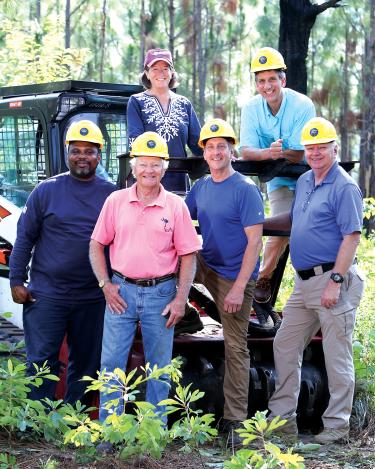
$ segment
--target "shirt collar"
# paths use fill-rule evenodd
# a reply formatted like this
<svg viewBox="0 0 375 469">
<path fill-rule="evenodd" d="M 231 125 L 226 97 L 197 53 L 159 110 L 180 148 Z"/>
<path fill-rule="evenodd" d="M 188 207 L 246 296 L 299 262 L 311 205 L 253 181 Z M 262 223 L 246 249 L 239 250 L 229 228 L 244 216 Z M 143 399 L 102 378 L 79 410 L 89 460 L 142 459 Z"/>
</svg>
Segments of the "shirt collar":
<svg viewBox="0 0 375 469">
<path fill-rule="evenodd" d="M 161 207 L 165 207 L 166 203 L 166 195 L 167 197 L 166 191 L 162 185 L 161 183 L 160 185 L 160 191 L 157 197 L 152 204 L 152 206 L 156 205 Z M 137 183 L 134 183 L 130 188 L 129 198 L 129 202 L 139 202 L 139 199 L 137 195 L 136 189 Z"/>
<path fill-rule="evenodd" d="M 331 167 L 328 172 L 321 184 L 328 183 L 332 183 L 335 181 L 336 175 L 336 171 L 339 165 L 337 160 L 336 160 Z M 312 170 L 311 170 L 307 172 L 306 181 L 315 184 L 315 178 L 314 174 Z"/>
</svg>

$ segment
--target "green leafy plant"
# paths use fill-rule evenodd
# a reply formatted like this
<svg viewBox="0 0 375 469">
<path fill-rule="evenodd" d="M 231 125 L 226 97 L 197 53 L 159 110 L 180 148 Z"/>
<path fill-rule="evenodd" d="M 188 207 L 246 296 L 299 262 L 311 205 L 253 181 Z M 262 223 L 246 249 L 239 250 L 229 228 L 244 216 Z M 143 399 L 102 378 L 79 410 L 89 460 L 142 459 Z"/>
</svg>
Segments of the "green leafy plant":
<svg viewBox="0 0 375 469">
<path fill-rule="evenodd" d="M 63 22 L 58 18 L 49 16 L 40 23 L 33 21 L 26 22 L 25 25 L 16 24 L 8 20 L 3 21 L 3 40 L 4 44 L 0 51 L 0 62 L 2 66 L 0 72 L 0 81 L 9 85 L 18 85 L 32 83 L 40 83 L 67 79 L 79 74 L 82 68 L 89 58 L 90 54 L 88 48 L 76 49 L 71 48 L 65 49 L 64 44 Z"/>
<path fill-rule="evenodd" d="M 205 394 L 197 390 L 191 392 L 191 384 L 185 388 L 178 384 L 181 376 L 179 369 L 181 363 L 181 359 L 174 359 L 171 364 L 161 368 L 146 366 L 141 368 L 141 375 L 137 369 L 126 373 L 118 368 L 111 372 L 104 371 L 100 372 L 97 379 L 87 377 L 83 378 L 91 383 L 86 390 L 98 391 L 108 394 L 116 393 L 116 397 L 107 401 L 104 405 L 109 414 L 102 423 L 92 420 L 88 417 L 80 417 L 73 415 L 64 417 L 65 422 L 72 428 L 65 433 L 64 443 L 73 443 L 76 447 L 92 447 L 102 441 L 107 441 L 119 447 L 119 456 L 124 459 L 140 455 L 160 458 L 167 444 L 174 439 L 183 440 L 185 444 L 183 449 L 187 451 L 208 441 L 217 434 L 217 430 L 211 427 L 214 418 L 212 414 L 200 415 L 202 411 L 192 409 L 191 405 Z M 165 416 L 175 412 L 181 412 L 181 418 L 173 424 L 172 428 L 169 432 L 160 414 L 154 405 L 138 399 L 140 386 L 152 379 L 163 379 L 167 374 L 172 380 L 177 383 L 176 394 L 173 399 L 167 399 L 160 402 L 160 406 L 166 406 Z"/>
<path fill-rule="evenodd" d="M 47 461 L 41 463 L 40 468 L 41 469 L 58 469 L 60 464 L 59 461 L 50 458 L 49 457 Z"/>
<path fill-rule="evenodd" d="M 22 340 L 18 342 L 10 342 L 8 341 L 0 342 L 0 354 L 2 354 L 5 356 L 0 358 L 0 366 L 6 366 L 6 361 L 9 357 L 11 359 L 14 365 L 19 364 L 20 358 L 24 356 L 24 352 L 25 342 Z M 8 358 L 3 358 L 6 356 Z"/>
<path fill-rule="evenodd" d="M 7 453 L 0 453 L 0 469 L 19 469 L 19 467 L 16 463 L 16 459 L 14 456 Z"/>
<path fill-rule="evenodd" d="M 369 403 L 372 408 L 372 412 L 375 413 L 375 386 L 373 377 L 375 372 L 375 315 L 372 313 L 375 300 L 375 271 L 374 267 L 375 259 L 375 238 L 368 238 L 362 236 L 357 255 L 358 259 L 358 266 L 361 271 L 365 273 L 366 277 L 364 294 L 356 314 L 356 322 L 354 334 L 353 350 L 353 354 L 356 377 L 356 383 L 357 389 L 361 394 L 361 399 Z M 368 394 L 367 398 L 362 394 Z"/>
<path fill-rule="evenodd" d="M 43 399 L 45 412 L 43 414 L 39 414 L 36 422 L 38 426 L 37 431 L 43 436 L 46 441 L 51 442 L 59 446 L 63 445 L 61 437 L 71 430 L 71 426 L 70 422 L 73 420 L 80 421 L 87 419 L 89 413 L 96 408 L 92 407 L 88 408 L 79 401 L 74 404 L 64 404 L 62 400 L 54 401 L 47 399 Z"/>
<path fill-rule="evenodd" d="M 288 449 L 287 452 L 283 452 L 278 446 L 268 441 L 274 431 L 285 424 L 287 420 L 280 420 L 280 417 L 275 417 L 272 421 L 268 422 L 266 418 L 266 412 L 257 412 L 254 417 L 243 422 L 243 428 L 236 430 L 243 440 L 244 446 L 257 442 L 257 450 L 245 448 L 238 450 L 230 460 L 224 462 L 224 469 L 269 469 L 273 468 L 294 469 L 302 469 L 305 467 L 303 463 L 304 459 L 303 457 L 292 452 L 292 449 Z"/>
<path fill-rule="evenodd" d="M 363 202 L 364 204 L 364 217 L 367 219 L 374 218 L 375 216 L 375 198 L 371 197 L 367 198 L 365 198 Z"/>
<path fill-rule="evenodd" d="M 0 428 L 2 428 L 7 432 L 9 437 L 16 431 L 24 432 L 27 428 L 38 430 L 37 418 L 46 413 L 43 404 L 39 401 L 28 399 L 28 394 L 31 386 L 39 387 L 42 383 L 43 379 L 58 380 L 56 376 L 50 373 L 49 368 L 44 364 L 41 368 L 34 364 L 35 370 L 34 376 L 26 376 L 26 364 L 19 362 L 15 363 L 9 358 L 0 368 L 0 394 L 2 397 L 0 400 Z"/>
<path fill-rule="evenodd" d="M 179 438 L 185 443 L 181 450 L 187 452 L 193 449 L 198 449 L 199 445 L 207 442 L 217 435 L 217 430 L 211 426 L 214 421 L 214 414 L 209 414 L 199 415 L 203 413 L 200 409 L 194 410 L 191 405 L 203 397 L 204 393 L 198 390 L 191 390 L 191 383 L 187 386 L 182 388 L 181 384 L 177 386 L 174 398 L 170 398 L 163 401 L 159 404 L 166 406 L 166 415 L 178 412 L 181 414 L 181 418 L 173 424 L 170 433 L 172 439 Z"/>
<path fill-rule="evenodd" d="M 81 418 L 74 416 L 66 416 L 64 420 L 73 428 L 65 434 L 65 443 L 73 443 L 76 447 L 83 446 L 92 446 L 101 441 L 106 441 L 120 446 L 120 457 L 125 458 L 137 455 L 148 455 L 159 458 L 168 441 L 168 432 L 162 419 L 152 404 L 137 399 L 139 392 L 138 388 L 150 380 L 160 379 L 168 375 L 174 381 L 179 381 L 181 374 L 179 370 L 180 360 L 175 358 L 171 364 L 162 368 L 152 367 L 148 364 L 141 368 L 141 375 L 138 368 L 127 373 L 118 368 L 111 372 L 104 371 L 100 372 L 97 379 L 85 377 L 84 380 L 92 382 L 86 390 L 99 391 L 105 394 L 115 394 L 119 396 L 109 400 L 103 406 L 109 413 L 103 423 L 92 421 L 89 417 Z M 121 408 L 120 414 L 113 410 Z"/>
</svg>

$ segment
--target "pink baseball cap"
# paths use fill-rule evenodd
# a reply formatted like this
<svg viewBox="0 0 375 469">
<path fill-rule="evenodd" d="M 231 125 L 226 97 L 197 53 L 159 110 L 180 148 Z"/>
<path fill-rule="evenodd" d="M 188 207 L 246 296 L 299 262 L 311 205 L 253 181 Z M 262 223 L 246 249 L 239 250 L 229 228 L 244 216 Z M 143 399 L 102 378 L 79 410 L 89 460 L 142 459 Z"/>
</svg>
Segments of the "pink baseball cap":
<svg viewBox="0 0 375 469">
<path fill-rule="evenodd" d="M 173 62 L 171 54 L 169 50 L 156 48 L 158 49 L 151 49 L 147 51 L 146 56 L 144 62 L 144 68 L 152 66 L 155 62 L 159 61 L 163 61 L 167 63 L 172 67 L 173 67 Z"/>
</svg>

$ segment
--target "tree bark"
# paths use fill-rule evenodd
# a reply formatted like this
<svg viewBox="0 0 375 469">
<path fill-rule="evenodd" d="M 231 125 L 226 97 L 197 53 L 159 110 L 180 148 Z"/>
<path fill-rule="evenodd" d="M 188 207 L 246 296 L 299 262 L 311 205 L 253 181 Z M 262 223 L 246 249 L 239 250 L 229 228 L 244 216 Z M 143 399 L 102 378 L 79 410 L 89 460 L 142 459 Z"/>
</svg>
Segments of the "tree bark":
<svg viewBox="0 0 375 469">
<path fill-rule="evenodd" d="M 194 19 L 193 23 L 192 50 L 193 57 L 192 55 L 192 102 L 195 109 L 197 106 L 197 81 L 198 83 L 197 76 L 197 43 L 198 29 L 200 24 L 201 18 L 201 13 L 198 9 L 198 5 L 200 2 L 200 0 L 194 0 L 193 5 L 194 3 L 193 15 Z"/>
<path fill-rule="evenodd" d="M 306 61 L 310 34 L 318 15 L 329 8 L 334 8 L 339 7 L 340 0 L 331 0 L 318 5 L 312 4 L 310 0 L 279 0 L 280 8 L 279 50 L 283 56 L 287 66 L 288 87 L 289 87 L 306 95 L 307 89 L 307 76 Z"/>
<path fill-rule="evenodd" d="M 203 33 L 202 22 L 203 11 L 202 6 L 202 0 L 197 0 L 197 8 L 199 12 L 199 20 L 197 26 L 197 42 L 198 68 L 199 94 L 198 117 L 201 122 L 205 121 L 204 120 L 205 110 L 205 92 L 207 69 L 207 61 L 205 56 L 207 51 L 206 42 L 206 35 Z"/>
<path fill-rule="evenodd" d="M 363 93 L 361 130 L 360 141 L 360 173 L 359 184 L 364 197 L 375 197 L 375 167 L 374 163 L 375 141 L 375 47 L 375 0 L 370 0 L 370 26 L 368 35 L 365 38 L 365 45 L 364 54 L 362 60 L 362 77 Z"/>
<path fill-rule="evenodd" d="M 41 15 L 41 0 L 36 0 L 36 18 L 38 22 L 39 23 L 40 23 Z"/>
<path fill-rule="evenodd" d="M 99 71 L 100 81 L 103 82 L 104 72 L 105 50 L 106 28 L 106 0 L 103 0 L 102 9 L 102 20 L 101 24 L 100 45 L 100 62 Z"/>
<path fill-rule="evenodd" d="M 348 120 L 347 118 L 349 110 L 349 73 L 348 69 L 349 53 L 349 29 L 347 24 L 345 34 L 345 54 L 343 66 L 343 70 L 341 90 L 341 98 L 340 115 L 339 122 L 340 144 L 340 153 L 341 161 L 351 161 L 349 138 L 348 125 Z"/>
<path fill-rule="evenodd" d="M 145 48 L 146 30 L 145 23 L 146 19 L 145 8 L 145 1 L 141 0 L 140 24 L 140 53 L 139 70 L 142 71 L 144 67 L 144 66 Z"/>
<path fill-rule="evenodd" d="M 70 20 L 71 16 L 70 5 L 70 0 L 66 0 L 65 15 L 65 48 L 70 48 L 71 36 L 71 29 Z"/>
<path fill-rule="evenodd" d="M 169 16 L 169 49 L 172 55 L 173 58 L 174 56 L 174 50 L 175 30 L 175 11 L 174 0 L 169 0 L 168 6 Z"/>
</svg>

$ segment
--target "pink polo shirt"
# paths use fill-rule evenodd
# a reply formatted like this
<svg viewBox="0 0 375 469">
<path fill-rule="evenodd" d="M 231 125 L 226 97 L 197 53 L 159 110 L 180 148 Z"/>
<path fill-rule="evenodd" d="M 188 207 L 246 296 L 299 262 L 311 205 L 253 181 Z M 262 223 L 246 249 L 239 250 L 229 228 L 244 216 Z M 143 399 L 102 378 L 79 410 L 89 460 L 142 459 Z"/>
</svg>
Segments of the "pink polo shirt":
<svg viewBox="0 0 375 469">
<path fill-rule="evenodd" d="M 110 245 L 110 259 L 112 268 L 125 276 L 132 278 L 151 278 L 163 276 L 177 271 L 179 256 L 195 252 L 201 249 L 201 242 L 195 230 L 186 203 L 178 196 L 165 190 L 162 185 L 158 197 L 152 204 L 145 206 L 139 202 L 136 191 L 136 183 L 131 188 L 115 191 L 108 197 L 102 209 L 91 238 L 104 245 Z"/>
</svg>

